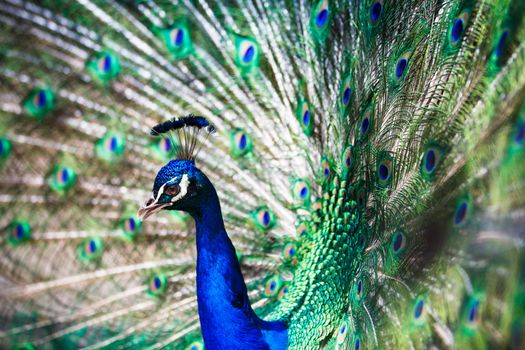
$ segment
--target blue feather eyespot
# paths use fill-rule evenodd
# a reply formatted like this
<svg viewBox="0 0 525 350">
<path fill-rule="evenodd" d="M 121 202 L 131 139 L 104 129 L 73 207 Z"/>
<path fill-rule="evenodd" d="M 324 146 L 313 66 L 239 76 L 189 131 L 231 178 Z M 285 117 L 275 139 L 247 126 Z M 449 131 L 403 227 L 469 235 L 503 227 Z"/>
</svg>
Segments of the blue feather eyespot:
<svg viewBox="0 0 525 350">
<path fill-rule="evenodd" d="M 33 99 L 33 103 L 34 103 L 36 107 L 41 108 L 45 106 L 47 101 L 47 99 L 46 94 L 44 90 L 39 90 L 35 95 Z"/>
<path fill-rule="evenodd" d="M 187 346 L 185 350 L 205 350 L 204 345 L 202 341 L 195 341 L 193 342 Z"/>
<path fill-rule="evenodd" d="M 54 169 L 48 181 L 50 188 L 56 192 L 61 194 L 66 192 L 75 185 L 76 181 L 76 172 L 70 167 L 59 165 L 54 168 Z"/>
<path fill-rule="evenodd" d="M 516 146 L 522 147 L 524 143 L 525 133 L 525 120 L 519 120 L 516 125 L 513 140 Z"/>
<path fill-rule="evenodd" d="M 78 254 L 80 259 L 84 262 L 88 262 L 100 257 L 102 253 L 103 243 L 101 239 L 97 237 L 93 237 L 91 238 L 87 238 L 83 240 L 78 249 Z"/>
<path fill-rule="evenodd" d="M 167 153 L 172 151 L 173 145 L 172 147 L 171 139 L 167 137 L 166 138 L 162 138 L 159 142 L 159 145 L 160 149 Z"/>
<path fill-rule="evenodd" d="M 272 276 L 274 277 L 269 278 L 265 283 L 264 295 L 267 297 L 271 297 L 276 296 L 280 289 L 281 289 L 282 283 L 281 279 L 277 276 Z"/>
<path fill-rule="evenodd" d="M 118 58 L 115 54 L 109 51 L 101 51 L 93 56 L 88 60 L 86 64 L 86 68 L 94 80 L 98 83 L 102 85 L 106 85 L 110 81 L 118 76 L 120 72 L 121 68 Z"/>
<path fill-rule="evenodd" d="M 325 0 L 320 2 L 317 6 L 315 14 L 315 23 L 318 29 L 321 29 L 326 26 L 329 20 L 329 7 L 328 0 Z"/>
<path fill-rule="evenodd" d="M 298 224 L 296 228 L 296 233 L 299 237 L 308 235 L 308 227 L 307 223 L 303 222 L 302 222 Z"/>
<path fill-rule="evenodd" d="M 7 159 L 10 156 L 12 147 L 11 143 L 7 138 L 1 137 L 0 138 L 0 161 Z M 2 164 L 1 162 L 0 165 Z"/>
<path fill-rule="evenodd" d="M 95 147 L 95 152 L 97 157 L 107 162 L 115 161 L 120 159 L 124 152 L 125 144 L 125 139 L 121 136 L 115 133 L 107 132 L 103 137 L 96 142 Z"/>
<path fill-rule="evenodd" d="M 301 100 L 298 105 L 296 112 L 296 117 L 299 122 L 304 133 L 308 136 L 310 136 L 313 128 L 313 111 L 309 104 L 309 101 Z"/>
<path fill-rule="evenodd" d="M 414 314 L 413 312 L 414 318 L 415 320 L 419 320 L 424 316 L 425 310 L 425 304 L 424 300 L 420 299 L 416 302 L 414 309 Z"/>
<path fill-rule="evenodd" d="M 479 320 L 480 308 L 480 302 L 478 299 L 474 299 L 470 301 L 470 305 L 468 308 L 468 313 L 467 318 L 470 325 L 472 326 L 477 324 Z"/>
<path fill-rule="evenodd" d="M 354 344 L 354 350 L 359 350 L 361 345 L 361 341 L 360 341 L 359 337 L 356 337 Z"/>
<path fill-rule="evenodd" d="M 393 235 L 391 244 L 391 248 L 394 255 L 398 255 L 402 252 L 404 251 L 406 244 L 406 239 L 404 235 L 400 230 Z"/>
<path fill-rule="evenodd" d="M 288 293 L 289 289 L 289 286 L 287 284 L 283 284 L 283 285 L 279 292 L 277 297 L 279 298 L 277 299 L 281 299 Z"/>
<path fill-rule="evenodd" d="M 346 321 L 342 321 L 337 331 L 337 337 L 336 341 L 339 345 L 343 344 L 346 338 L 348 331 L 348 325 Z"/>
<path fill-rule="evenodd" d="M 471 205 L 470 197 L 466 196 L 458 201 L 454 214 L 453 220 L 454 222 L 454 226 L 459 227 L 463 226 L 468 220 L 468 219 L 470 215 L 471 207 L 470 209 Z"/>
<path fill-rule="evenodd" d="M 470 11 L 463 11 L 454 21 L 450 29 L 450 45 L 454 47 L 460 43 L 465 31 L 468 20 L 470 15 Z"/>
<path fill-rule="evenodd" d="M 325 158 L 323 158 L 321 164 L 321 175 L 323 179 L 324 180 L 328 180 L 330 177 L 331 173 L 331 169 L 329 161 Z"/>
<path fill-rule="evenodd" d="M 275 215 L 271 212 L 267 206 L 263 206 L 256 209 L 252 215 L 252 217 L 254 220 L 257 228 L 263 231 L 271 230 L 275 225 L 276 221 Z"/>
<path fill-rule="evenodd" d="M 106 74 L 110 71 L 112 63 L 112 59 L 110 55 L 109 54 L 106 54 L 102 55 L 98 60 L 98 68 L 100 72 Z"/>
<path fill-rule="evenodd" d="M 179 48 L 184 42 L 184 37 L 185 35 L 184 28 L 173 28 L 170 33 L 170 40 L 172 44 L 175 48 Z"/>
<path fill-rule="evenodd" d="M 444 153 L 442 148 L 438 145 L 432 143 L 426 147 L 421 159 L 421 174 L 425 179 L 430 180 L 434 177 L 436 171 L 440 163 Z"/>
<path fill-rule="evenodd" d="M 23 100 L 23 107 L 26 113 L 30 116 L 40 120 L 52 110 L 54 109 L 55 103 L 55 93 L 51 89 L 47 88 L 38 88 L 31 90 L 27 97 Z"/>
<path fill-rule="evenodd" d="M 240 157 L 245 155 L 249 153 L 252 149 L 252 141 L 250 137 L 244 130 L 240 129 L 235 129 L 231 132 L 230 141 L 230 151 L 233 157 Z"/>
<path fill-rule="evenodd" d="M 393 78 L 394 84 L 395 86 L 399 85 L 401 81 L 404 77 L 409 68 L 409 65 L 412 54 L 411 50 L 404 52 L 400 57 L 399 57 L 395 63 L 395 66 L 393 72 Z"/>
<path fill-rule="evenodd" d="M 123 216 L 120 221 L 120 228 L 122 236 L 126 239 L 131 240 L 140 232 L 142 225 L 142 221 L 137 218 L 136 216 L 132 215 L 128 216 Z"/>
<path fill-rule="evenodd" d="M 292 186 L 292 192 L 295 203 L 296 203 L 302 206 L 307 207 L 310 205 L 310 188 L 309 184 L 305 181 L 301 179 L 298 179 L 293 181 Z"/>
<path fill-rule="evenodd" d="M 385 154 L 379 157 L 377 162 L 376 169 L 377 178 L 380 185 L 383 186 L 389 185 L 391 183 L 393 176 L 393 159 L 389 155 Z"/>
<path fill-rule="evenodd" d="M 165 161 L 171 159 L 176 149 L 177 145 L 174 140 L 169 137 L 165 137 L 161 138 L 157 138 L 153 140 L 149 147 L 155 157 L 160 160 Z"/>
<path fill-rule="evenodd" d="M 383 11 L 384 0 L 377 0 L 372 3 L 372 4 L 370 8 L 370 13 L 369 18 L 372 25 L 375 26 L 378 22 L 380 18 Z"/>
<path fill-rule="evenodd" d="M 283 258 L 286 260 L 288 260 L 296 257 L 297 249 L 297 245 L 293 242 L 290 242 L 286 243 L 283 249 Z"/>
<path fill-rule="evenodd" d="M 372 123 L 373 113 L 373 109 L 374 107 L 372 103 L 371 105 L 367 107 L 362 118 L 361 119 L 360 123 L 358 125 L 358 130 L 360 137 L 358 138 L 362 141 L 365 140 L 370 131 Z"/>
<path fill-rule="evenodd" d="M 509 31 L 508 30 L 504 30 L 501 34 L 498 40 L 498 42 L 496 48 L 495 53 L 498 58 L 502 56 L 506 47 L 507 40 L 509 33 Z"/>
<path fill-rule="evenodd" d="M 352 81 L 351 76 L 348 76 L 344 81 L 342 85 L 341 92 L 341 101 L 343 108 L 347 108 L 350 103 L 350 102 L 352 95 Z"/>
<path fill-rule="evenodd" d="M 162 294 L 166 291 L 168 283 L 167 276 L 163 274 L 158 274 L 151 277 L 148 282 L 148 291 L 147 289 L 148 294 L 152 295 L 153 296 L 158 296 Z"/>
<path fill-rule="evenodd" d="M 258 66 L 259 58 L 259 48 L 257 44 L 254 40 L 250 38 L 237 35 L 235 41 L 236 50 L 235 61 L 237 65 L 241 70 L 242 73 L 248 73 L 253 69 Z"/>
<path fill-rule="evenodd" d="M 353 148 L 352 146 L 348 146 L 345 150 L 342 155 L 342 159 L 341 164 L 342 162 L 343 175 L 347 174 L 351 167 L 353 162 Z"/>
<path fill-rule="evenodd" d="M 8 241 L 10 244 L 15 246 L 30 240 L 31 236 L 31 227 L 28 222 L 24 221 L 15 220 L 11 221 L 7 228 L 8 233 L 9 231 Z"/>
<path fill-rule="evenodd" d="M 356 296 L 358 299 L 362 298 L 363 294 L 363 288 L 364 290 L 363 281 L 362 279 L 358 279 L 355 285 L 355 290 Z"/>
</svg>

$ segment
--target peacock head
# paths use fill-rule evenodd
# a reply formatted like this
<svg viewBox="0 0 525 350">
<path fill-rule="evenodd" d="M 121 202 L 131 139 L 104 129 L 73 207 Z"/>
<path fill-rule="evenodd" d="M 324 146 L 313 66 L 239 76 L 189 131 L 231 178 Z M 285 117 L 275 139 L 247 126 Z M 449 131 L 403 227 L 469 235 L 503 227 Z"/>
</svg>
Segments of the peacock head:
<svg viewBox="0 0 525 350">
<path fill-rule="evenodd" d="M 215 192 L 211 183 L 201 170 L 197 168 L 194 161 L 196 155 L 195 151 L 203 140 L 198 139 L 199 130 L 203 129 L 207 130 L 207 135 L 215 131 L 214 127 L 203 117 L 189 116 L 177 119 L 173 119 L 158 125 L 152 129 L 152 134 L 157 135 L 175 130 L 178 131 L 178 142 L 173 142 L 177 145 L 177 159 L 172 160 L 160 169 L 156 176 L 151 196 L 138 212 L 138 216 L 142 221 L 163 209 L 185 211 L 193 215 L 197 213 L 202 203 Z M 184 136 L 179 135 L 190 129 L 194 131 L 188 132 Z"/>
<path fill-rule="evenodd" d="M 189 212 L 191 213 L 198 209 L 200 203 L 205 194 L 209 193 L 211 184 L 207 178 L 195 165 L 194 160 L 181 160 L 177 159 L 171 161 L 161 168 L 156 176 L 151 196 L 146 202 L 144 206 L 138 210 L 138 216 L 143 220 L 163 209 L 168 210 L 177 210 Z"/>
</svg>

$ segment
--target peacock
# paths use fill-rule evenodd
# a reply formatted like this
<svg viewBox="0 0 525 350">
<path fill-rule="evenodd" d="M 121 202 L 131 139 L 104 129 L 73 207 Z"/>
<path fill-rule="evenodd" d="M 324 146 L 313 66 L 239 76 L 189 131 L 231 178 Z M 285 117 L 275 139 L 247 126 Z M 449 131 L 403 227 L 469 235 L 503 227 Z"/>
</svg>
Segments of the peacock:
<svg viewBox="0 0 525 350">
<path fill-rule="evenodd" d="M 21 350 L 62 349 L 353 349 L 525 349 L 525 2 L 515 0 L 0 0 L 0 348 Z"/>
</svg>

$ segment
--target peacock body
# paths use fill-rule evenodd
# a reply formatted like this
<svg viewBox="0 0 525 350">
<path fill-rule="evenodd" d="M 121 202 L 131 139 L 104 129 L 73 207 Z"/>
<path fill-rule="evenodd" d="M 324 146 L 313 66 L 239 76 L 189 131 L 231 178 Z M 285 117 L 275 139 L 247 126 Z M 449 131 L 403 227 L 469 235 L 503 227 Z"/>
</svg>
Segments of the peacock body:
<svg viewBox="0 0 525 350">
<path fill-rule="evenodd" d="M 16 349 L 194 349 L 272 349 L 520 349 L 525 347 L 525 258 L 523 254 L 525 214 L 525 47 L 524 4 L 518 0 L 447 0 L 195 1 L 185 0 L 39 1 L 0 0 L 0 274 L 0 346 Z"/>
</svg>

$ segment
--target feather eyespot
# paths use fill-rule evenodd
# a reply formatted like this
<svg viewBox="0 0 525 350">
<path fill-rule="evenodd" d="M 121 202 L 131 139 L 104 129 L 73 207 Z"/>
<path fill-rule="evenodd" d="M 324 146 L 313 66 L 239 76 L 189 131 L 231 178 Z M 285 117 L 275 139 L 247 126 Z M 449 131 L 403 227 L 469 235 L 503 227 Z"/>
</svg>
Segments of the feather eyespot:
<svg viewBox="0 0 525 350">
<path fill-rule="evenodd" d="M 518 146 L 523 146 L 525 135 L 525 121 L 521 120 L 517 123 L 516 128 L 516 129 L 514 137 L 514 143 Z"/>
<path fill-rule="evenodd" d="M 351 88 L 346 86 L 343 92 L 342 100 L 344 105 L 347 106 L 349 104 L 351 95 Z"/>
<path fill-rule="evenodd" d="M 372 117 L 373 111 L 373 105 L 369 105 L 366 109 L 360 123 L 358 128 L 360 135 L 360 140 L 362 141 L 366 139 L 369 132 L 370 132 L 372 121 L 373 115 Z"/>
<path fill-rule="evenodd" d="M 276 224 L 276 219 L 274 215 L 267 206 L 262 206 L 255 210 L 252 214 L 254 220 L 257 228 L 263 231 L 271 230 Z"/>
<path fill-rule="evenodd" d="M 509 36 L 509 32 L 510 31 L 507 30 L 503 31 L 498 40 L 495 53 L 498 58 L 502 56 L 505 50 L 507 42 L 508 34 Z"/>
<path fill-rule="evenodd" d="M 297 246 L 295 243 L 291 242 L 285 245 L 283 249 L 283 257 L 286 259 L 290 259 L 296 256 Z"/>
<path fill-rule="evenodd" d="M 475 299 L 471 301 L 471 305 L 468 309 L 468 321 L 470 325 L 475 325 L 477 324 L 479 320 L 480 302 L 478 299 Z"/>
<path fill-rule="evenodd" d="M 317 10 L 315 14 L 315 20 L 316 26 L 320 29 L 324 27 L 325 27 L 328 22 L 329 18 L 329 13 L 328 0 L 324 0 L 318 5 Z"/>
<path fill-rule="evenodd" d="M 470 15 L 470 11 L 463 11 L 454 21 L 451 27 L 450 28 L 450 43 L 453 47 L 458 45 L 463 37 L 466 27 Z"/>
<path fill-rule="evenodd" d="M 120 223 L 120 231 L 123 238 L 130 241 L 133 240 L 136 235 L 140 232 L 142 224 L 141 220 L 134 216 L 122 216 Z M 154 199 L 150 199 L 148 202 L 152 203 Z"/>
<path fill-rule="evenodd" d="M 153 296 L 158 296 L 164 293 L 167 287 L 168 280 L 167 279 L 166 275 L 162 274 L 158 274 L 151 277 L 148 282 L 148 294 L 152 295 Z"/>
<path fill-rule="evenodd" d="M 99 72 L 105 74 L 109 72 L 111 70 L 112 66 L 112 57 L 108 54 L 103 54 L 98 60 L 97 66 L 98 65 Z"/>
<path fill-rule="evenodd" d="M 0 160 L 3 160 L 8 158 L 11 152 L 11 147 L 12 149 L 11 142 L 6 138 L 0 138 Z M 1 162 L 0 165 L 2 164 Z"/>
<path fill-rule="evenodd" d="M 231 132 L 230 141 L 230 149 L 231 153 L 234 157 L 238 157 L 243 156 L 250 152 L 252 148 L 252 141 L 250 137 L 244 130 L 240 129 L 235 129 Z"/>
<path fill-rule="evenodd" d="M 292 192 L 295 202 L 300 205 L 304 206 L 308 206 L 310 202 L 310 189 L 308 183 L 305 181 L 299 179 L 294 181 L 293 186 Z"/>
<path fill-rule="evenodd" d="M 68 191 L 76 182 L 76 177 L 77 179 L 76 172 L 71 168 L 66 166 L 58 165 L 54 169 L 49 179 L 49 185 L 51 189 L 58 193 L 64 193 Z"/>
<path fill-rule="evenodd" d="M 34 96 L 33 98 L 33 102 L 36 107 L 41 108 L 45 106 L 47 101 L 47 97 L 45 91 L 46 90 L 38 90 Z"/>
<path fill-rule="evenodd" d="M 354 350 L 359 350 L 361 345 L 361 342 L 359 338 L 357 337 L 356 337 L 354 345 Z"/>
<path fill-rule="evenodd" d="M 297 226 L 296 231 L 297 236 L 304 236 L 308 234 L 308 229 L 307 224 L 303 222 L 304 223 L 301 223 Z"/>
<path fill-rule="evenodd" d="M 307 102 L 303 105 L 302 114 L 302 123 L 304 127 L 308 127 L 310 124 L 310 113 Z"/>
<path fill-rule="evenodd" d="M 55 100 L 55 94 L 51 89 L 47 88 L 37 88 L 30 91 L 30 92 L 23 102 L 23 106 L 26 113 L 30 116 L 39 119 L 43 118 L 47 114 L 54 108 Z"/>
<path fill-rule="evenodd" d="M 258 53 L 257 50 L 255 43 L 250 40 L 245 39 L 240 42 L 238 49 L 238 53 L 242 64 L 247 65 L 251 64 L 255 59 Z"/>
<path fill-rule="evenodd" d="M 421 319 L 424 314 L 425 309 L 424 308 L 425 304 L 424 300 L 421 299 L 417 301 L 415 306 L 414 309 L 414 319 L 418 320 Z"/>
<path fill-rule="evenodd" d="M 283 286 L 280 290 L 278 294 L 278 299 L 282 299 L 288 292 L 289 291 L 289 287 L 287 285 L 283 285 Z"/>
<path fill-rule="evenodd" d="M 348 146 L 343 153 L 342 158 L 342 164 L 343 174 L 346 174 L 352 165 L 353 161 L 353 150 L 352 146 Z"/>
<path fill-rule="evenodd" d="M 184 42 L 185 33 L 183 28 L 173 28 L 170 33 L 170 37 L 172 45 L 176 48 L 180 47 Z"/>
<path fill-rule="evenodd" d="M 442 148 L 436 144 L 431 144 L 426 147 L 421 159 L 421 173 L 426 180 L 431 180 L 434 176 L 443 156 L 444 152 Z"/>
<path fill-rule="evenodd" d="M 403 233 L 401 232 L 396 232 L 393 237 L 392 240 L 391 246 L 392 252 L 396 255 L 400 254 L 404 249 L 406 244 L 406 239 Z"/>
<path fill-rule="evenodd" d="M 342 345 L 347 335 L 348 331 L 348 325 L 346 321 L 343 321 L 340 325 L 337 332 L 337 344 Z"/>
<path fill-rule="evenodd" d="M 171 145 L 171 140 L 168 138 L 164 138 L 160 140 L 160 143 L 161 149 L 167 152 L 171 151 L 172 146 Z"/>
<path fill-rule="evenodd" d="M 383 158 L 378 160 L 377 165 L 376 171 L 378 180 L 380 185 L 382 186 L 386 186 L 392 182 L 393 174 L 393 160 L 388 155 L 384 155 Z"/>
<path fill-rule="evenodd" d="M 468 200 L 469 199 L 465 199 L 460 201 L 456 207 L 454 214 L 454 225 L 459 227 L 463 225 L 467 220 L 469 215 L 469 210 L 470 210 L 469 206 L 470 204 Z"/>
<path fill-rule="evenodd" d="M 369 14 L 370 21 L 372 25 L 376 25 L 378 22 L 380 18 L 383 11 L 383 7 L 384 1 L 382 0 L 376 0 L 374 2 L 370 8 L 370 16 Z"/>
<path fill-rule="evenodd" d="M 356 296 L 359 300 L 363 295 L 363 283 L 362 279 L 359 279 L 356 284 L 355 291 L 356 289 Z"/>
<path fill-rule="evenodd" d="M 277 276 L 273 276 L 266 281 L 265 286 L 264 292 L 265 296 L 270 297 L 275 296 L 279 291 L 281 287 L 282 283 L 279 277 Z"/>
<path fill-rule="evenodd" d="M 103 243 L 101 239 L 97 237 L 90 238 L 86 238 L 80 245 L 78 249 L 79 258 L 84 262 L 89 262 L 101 256 L 102 253 Z"/>
<path fill-rule="evenodd" d="M 324 158 L 321 163 L 321 174 L 324 180 L 328 180 L 330 178 L 331 172 L 330 165 L 329 161 L 325 158 Z"/>
<path fill-rule="evenodd" d="M 27 222 L 23 221 L 17 221 L 15 220 L 10 223 L 8 227 L 8 232 L 10 232 L 8 239 L 8 242 L 13 245 L 17 245 L 29 240 L 31 236 L 31 226 Z"/>
</svg>

